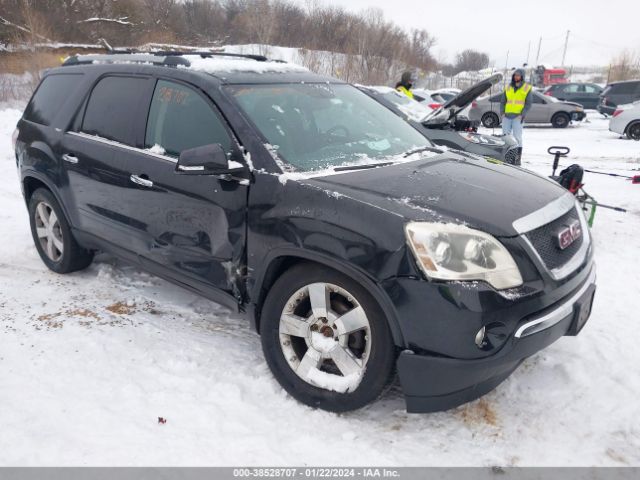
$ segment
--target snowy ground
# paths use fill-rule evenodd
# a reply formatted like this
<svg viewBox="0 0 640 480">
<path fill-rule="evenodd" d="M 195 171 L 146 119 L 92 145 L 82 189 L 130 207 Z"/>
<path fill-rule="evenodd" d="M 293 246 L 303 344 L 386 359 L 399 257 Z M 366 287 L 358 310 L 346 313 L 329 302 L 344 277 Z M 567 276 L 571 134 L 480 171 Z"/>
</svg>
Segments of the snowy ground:
<svg viewBox="0 0 640 480">
<path fill-rule="evenodd" d="M 0 465 L 221 465 L 252 464 L 287 465 L 640 465 L 639 372 L 640 355 L 637 300 L 640 296 L 640 187 L 623 180 L 589 173 L 585 179 L 591 192 L 598 200 L 630 209 L 626 214 L 599 209 L 595 224 L 599 285 L 591 321 L 578 338 L 564 338 L 530 359 L 496 390 L 475 403 L 444 413 L 419 415 L 405 413 L 401 394 L 394 389 L 376 404 L 355 413 L 336 415 L 307 408 L 288 398 L 269 373 L 261 353 L 258 338 L 243 319 L 222 308 L 112 258 L 101 255 L 87 271 L 67 276 L 52 274 L 41 263 L 32 244 L 9 139 L 20 113 L 14 109 L 0 111 L 0 442 Z M 543 152 L 552 143 L 573 147 L 571 159 L 589 167 L 629 174 L 640 167 L 640 143 L 622 140 L 607 131 L 607 122 L 594 113 L 589 122 L 566 130 L 533 127 L 525 130 L 525 167 L 549 174 L 550 157 Z M 166 424 L 158 424 L 158 417 L 167 418 Z"/>
</svg>

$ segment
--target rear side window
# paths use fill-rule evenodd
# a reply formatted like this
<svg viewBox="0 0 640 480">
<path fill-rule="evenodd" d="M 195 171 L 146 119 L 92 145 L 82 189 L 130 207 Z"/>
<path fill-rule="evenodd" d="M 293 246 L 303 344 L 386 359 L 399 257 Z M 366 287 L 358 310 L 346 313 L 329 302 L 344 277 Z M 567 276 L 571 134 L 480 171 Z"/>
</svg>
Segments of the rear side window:
<svg viewBox="0 0 640 480">
<path fill-rule="evenodd" d="M 138 105 L 144 95 L 144 91 L 148 80 L 143 78 L 121 77 L 106 77 L 99 81 L 94 88 L 88 101 L 81 129 L 83 132 L 133 146 L 134 140 L 134 122 Z"/>
<path fill-rule="evenodd" d="M 631 94 L 635 93 L 640 90 L 640 83 L 634 82 L 629 82 L 627 83 L 622 83 L 612 86 L 612 89 L 610 93 L 615 94 Z"/>
<path fill-rule="evenodd" d="M 55 116 L 68 98 L 74 95 L 82 79 L 82 74 L 54 74 L 45 77 L 25 110 L 24 117 L 26 120 L 47 126 L 51 124 Z"/>
<path fill-rule="evenodd" d="M 538 95 L 534 93 L 532 95 L 532 103 L 539 104 L 544 104 L 546 103 L 545 99 L 541 96 Z"/>
<path fill-rule="evenodd" d="M 149 148 L 158 145 L 169 155 L 178 157 L 183 150 L 210 144 L 221 144 L 226 153 L 230 151 L 231 139 L 221 119 L 205 99 L 193 89 L 183 85 L 159 79 L 155 89 L 149 113 L 145 138 L 145 146 Z"/>
</svg>

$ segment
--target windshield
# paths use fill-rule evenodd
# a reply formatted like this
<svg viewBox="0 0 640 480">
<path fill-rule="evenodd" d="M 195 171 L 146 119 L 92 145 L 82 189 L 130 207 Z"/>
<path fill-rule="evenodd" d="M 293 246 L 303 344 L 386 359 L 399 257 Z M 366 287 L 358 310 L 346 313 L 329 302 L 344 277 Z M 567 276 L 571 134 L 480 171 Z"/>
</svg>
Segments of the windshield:
<svg viewBox="0 0 640 480">
<path fill-rule="evenodd" d="M 413 149 L 432 145 L 429 141 L 400 117 L 351 85 L 341 84 L 286 84 L 240 85 L 227 87 L 238 103 L 242 110 L 283 160 L 299 171 L 312 171 L 349 164 L 384 161 Z"/>
</svg>

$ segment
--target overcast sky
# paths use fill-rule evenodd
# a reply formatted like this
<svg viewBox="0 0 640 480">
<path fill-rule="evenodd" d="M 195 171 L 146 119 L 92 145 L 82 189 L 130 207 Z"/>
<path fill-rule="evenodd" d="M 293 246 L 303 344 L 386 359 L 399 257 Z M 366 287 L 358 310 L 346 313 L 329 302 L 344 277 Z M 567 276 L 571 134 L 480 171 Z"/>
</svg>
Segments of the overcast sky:
<svg viewBox="0 0 640 480">
<path fill-rule="evenodd" d="M 509 50 L 508 66 L 519 66 L 526 61 L 530 41 L 529 63 L 534 65 L 540 36 L 542 41 L 539 63 L 560 65 L 567 30 L 571 30 L 565 65 L 583 65 L 606 64 L 625 47 L 640 52 L 640 0 L 513 0 L 485 2 L 462 0 L 318 0 L 322 3 L 331 3 L 356 11 L 371 7 L 377 7 L 383 10 L 387 18 L 406 28 L 425 28 L 438 39 L 434 52 L 439 59 L 452 61 L 455 53 L 466 48 L 472 48 L 487 52 L 496 66 L 503 67 L 507 60 L 507 50 Z M 306 0 L 295 0 L 302 3 Z"/>
</svg>

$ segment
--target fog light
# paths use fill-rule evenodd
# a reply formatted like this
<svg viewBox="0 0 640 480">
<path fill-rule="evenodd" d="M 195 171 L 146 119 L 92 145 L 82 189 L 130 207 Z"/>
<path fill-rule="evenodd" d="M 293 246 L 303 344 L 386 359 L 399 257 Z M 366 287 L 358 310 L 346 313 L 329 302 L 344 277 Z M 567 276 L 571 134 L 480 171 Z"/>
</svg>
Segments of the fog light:
<svg viewBox="0 0 640 480">
<path fill-rule="evenodd" d="M 483 326 L 477 333 L 475 337 L 475 344 L 480 348 L 482 348 L 485 344 L 485 338 L 486 328 Z"/>
</svg>

